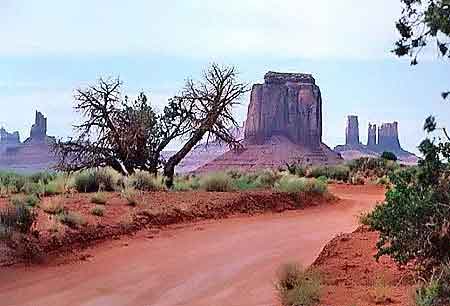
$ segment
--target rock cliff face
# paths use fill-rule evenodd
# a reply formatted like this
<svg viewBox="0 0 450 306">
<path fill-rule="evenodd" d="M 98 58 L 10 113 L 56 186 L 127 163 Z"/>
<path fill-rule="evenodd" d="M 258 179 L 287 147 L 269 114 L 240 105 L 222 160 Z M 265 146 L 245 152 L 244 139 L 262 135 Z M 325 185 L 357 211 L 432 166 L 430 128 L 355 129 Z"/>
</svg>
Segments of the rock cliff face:
<svg viewBox="0 0 450 306">
<path fill-rule="evenodd" d="M 380 150 L 396 152 L 396 151 L 401 150 L 401 148 L 398 136 L 398 122 L 394 122 L 392 123 L 384 123 L 379 127 L 378 132 L 378 145 L 380 149 Z"/>
<path fill-rule="evenodd" d="M 322 143 L 322 101 L 320 89 L 315 83 L 315 79 L 310 74 L 294 73 L 282 73 L 270 72 L 265 75 L 265 83 L 253 85 L 248 111 L 243 142 L 243 149 L 238 152 L 229 151 L 203 166 L 196 172 L 220 171 L 229 169 L 246 170 L 255 170 L 265 168 L 272 168 L 285 167 L 286 163 L 299 162 L 306 164 L 335 164 L 342 161 L 341 156 Z"/>
<path fill-rule="evenodd" d="M 400 144 L 398 132 L 398 125 L 397 121 L 392 123 L 383 123 L 377 130 L 377 126 L 374 124 L 369 124 L 367 146 L 360 143 L 354 144 L 356 143 L 346 141 L 346 145 L 340 145 L 335 147 L 334 150 L 340 153 L 344 159 L 353 159 L 365 156 L 370 156 L 374 157 L 379 156 L 385 151 L 393 152 L 399 159 L 399 160 L 409 164 L 415 164 L 418 160 L 417 156 L 403 149 Z M 358 120 L 357 116 L 349 116 L 349 125 L 351 120 L 353 123 L 352 127 L 354 127 Z M 346 132 L 346 140 L 349 139 L 348 134 L 349 127 L 347 127 Z M 377 131 L 378 133 L 378 142 L 377 139 Z M 350 117 L 357 117 L 351 119 Z"/>
<path fill-rule="evenodd" d="M 4 128 L 0 128 L 0 145 L 5 144 L 19 144 L 20 142 L 20 137 L 19 132 L 8 133 Z"/>
<path fill-rule="evenodd" d="M 358 117 L 353 115 L 349 116 L 348 116 L 347 120 L 346 133 L 346 145 L 358 145 L 360 144 L 359 135 L 359 126 Z"/>
<path fill-rule="evenodd" d="M 37 111 L 36 112 L 35 118 L 35 122 L 32 126 L 30 132 L 30 137 L 24 142 L 31 143 L 29 142 L 40 143 L 45 143 L 47 140 L 47 118 L 41 113 Z"/>
<path fill-rule="evenodd" d="M 368 137 L 367 146 L 371 148 L 375 147 L 377 143 L 377 128 L 376 124 L 369 124 L 368 131 Z"/>
<path fill-rule="evenodd" d="M 320 146 L 322 135 L 322 100 L 320 90 L 312 76 L 308 74 L 284 73 L 269 72 L 264 77 L 265 81 L 264 84 L 257 84 L 253 86 L 246 124 L 245 135 L 246 141 L 250 144 L 263 144 L 268 139 L 273 136 L 282 136 L 286 137 L 295 144 L 318 148 Z"/>
<path fill-rule="evenodd" d="M 0 170 L 9 170 L 23 172 L 32 172 L 50 170 L 55 162 L 55 157 L 52 152 L 51 145 L 55 138 L 47 136 L 47 118 L 44 117 L 42 113 L 36 111 L 35 123 L 31 126 L 30 137 L 21 143 L 17 132 L 6 137 L 5 131 L 0 130 Z M 3 139 L 9 139 L 10 145 L 3 144 Z"/>
</svg>

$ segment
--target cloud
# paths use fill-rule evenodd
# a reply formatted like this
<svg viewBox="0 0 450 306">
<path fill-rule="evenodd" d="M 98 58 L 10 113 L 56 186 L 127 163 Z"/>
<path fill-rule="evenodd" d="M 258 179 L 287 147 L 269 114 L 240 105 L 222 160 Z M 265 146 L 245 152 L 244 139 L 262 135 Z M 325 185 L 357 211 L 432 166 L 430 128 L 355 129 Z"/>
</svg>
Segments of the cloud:
<svg viewBox="0 0 450 306">
<path fill-rule="evenodd" d="M 395 38 L 394 22 L 399 15 L 400 5 L 396 1 L 388 0 L 367 1 L 355 0 L 264 0 L 229 0 L 225 1 L 205 0 L 136 1 L 128 2 L 116 0 L 97 0 L 62 1 L 54 0 L 28 1 L 9 1 L 0 11 L 0 26 L 5 30 L 0 33 L 2 44 L 0 54 L 8 56 L 47 55 L 129 55 L 158 54 L 193 57 L 254 56 L 268 56 L 320 58 L 372 58 L 385 57 Z"/>
</svg>

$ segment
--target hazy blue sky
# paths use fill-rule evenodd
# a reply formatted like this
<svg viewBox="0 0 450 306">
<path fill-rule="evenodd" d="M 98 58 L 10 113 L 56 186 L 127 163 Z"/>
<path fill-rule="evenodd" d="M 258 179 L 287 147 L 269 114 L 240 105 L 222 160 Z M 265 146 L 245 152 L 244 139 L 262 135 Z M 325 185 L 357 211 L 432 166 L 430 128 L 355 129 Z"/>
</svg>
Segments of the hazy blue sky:
<svg viewBox="0 0 450 306">
<path fill-rule="evenodd" d="M 432 54 L 425 57 L 417 67 L 410 67 L 407 61 L 396 58 L 389 53 L 397 37 L 394 24 L 400 13 L 400 0 L 229 0 L 225 1 L 203 0 L 132 1 L 100 0 L 59 1 L 55 0 L 0 0 L 0 124 L 11 130 L 19 130 L 24 138 L 32 122 L 35 108 L 43 111 L 49 118 L 49 135 L 68 136 L 76 116 L 71 110 L 73 89 L 94 81 L 101 76 L 120 76 L 125 82 L 126 93 L 133 94 L 140 90 L 146 91 L 155 105 L 160 107 L 181 88 L 187 77 L 197 78 L 208 64 L 214 61 L 237 66 L 244 81 L 251 83 L 262 82 L 264 73 L 269 70 L 287 72 L 304 72 L 313 74 L 322 91 L 324 102 L 324 141 L 331 146 L 343 143 L 346 115 L 359 114 L 362 138 L 365 142 L 367 123 L 399 120 L 401 143 L 412 152 L 423 137 L 422 126 L 424 118 L 430 114 L 441 114 L 437 117 L 444 123 L 450 123 L 450 105 L 445 105 L 440 98 L 440 92 L 450 87 L 450 76 L 447 64 Z M 248 97 L 244 98 L 242 107 L 236 110 L 236 115 L 241 121 L 245 119 Z"/>
</svg>

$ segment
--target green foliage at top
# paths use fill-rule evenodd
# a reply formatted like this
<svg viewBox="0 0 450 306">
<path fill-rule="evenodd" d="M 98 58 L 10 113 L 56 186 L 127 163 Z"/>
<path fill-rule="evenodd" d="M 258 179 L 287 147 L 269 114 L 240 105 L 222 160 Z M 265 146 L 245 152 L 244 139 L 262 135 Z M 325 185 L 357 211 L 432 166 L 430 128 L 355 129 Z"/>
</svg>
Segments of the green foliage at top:
<svg viewBox="0 0 450 306">
<path fill-rule="evenodd" d="M 386 160 L 397 161 L 397 157 L 394 153 L 386 151 L 382 153 L 381 158 Z"/>
</svg>

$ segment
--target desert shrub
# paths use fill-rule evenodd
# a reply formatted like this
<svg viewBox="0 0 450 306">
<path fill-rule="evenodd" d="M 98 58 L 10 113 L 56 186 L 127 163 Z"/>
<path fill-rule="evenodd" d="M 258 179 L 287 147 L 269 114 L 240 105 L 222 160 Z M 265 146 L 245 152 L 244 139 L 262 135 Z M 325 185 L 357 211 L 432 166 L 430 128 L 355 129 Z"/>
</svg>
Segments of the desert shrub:
<svg viewBox="0 0 450 306">
<path fill-rule="evenodd" d="M 94 192 L 98 191 L 99 187 L 98 183 L 97 185 L 95 174 L 93 170 L 85 170 L 74 174 L 73 183 L 75 189 L 79 192 Z"/>
<path fill-rule="evenodd" d="M 386 160 L 397 161 L 397 156 L 392 152 L 385 151 L 381 154 L 381 158 Z"/>
<path fill-rule="evenodd" d="M 41 207 L 45 213 L 55 215 L 63 213 L 65 209 L 64 204 L 62 201 L 55 199 L 50 199 L 52 200 L 47 200 L 42 203 L 41 206 Z"/>
<path fill-rule="evenodd" d="M 361 157 L 363 158 L 356 159 L 349 162 L 347 164 L 353 174 L 362 174 L 365 176 L 369 176 L 369 174 L 372 176 L 381 177 L 386 176 L 392 173 L 401 167 L 399 164 L 394 161 L 381 158 Z"/>
<path fill-rule="evenodd" d="M 281 176 L 279 172 L 273 170 L 267 169 L 256 173 L 257 176 L 256 181 L 257 185 L 261 187 L 273 187 L 277 180 L 278 180 L 282 177 Z"/>
<path fill-rule="evenodd" d="M 91 211 L 92 215 L 98 216 L 100 217 L 104 216 L 105 208 L 102 206 L 96 205 Z"/>
<path fill-rule="evenodd" d="M 16 193 L 22 190 L 23 187 L 27 181 L 27 179 L 25 176 L 17 174 L 18 173 L 8 172 L 0 172 L 0 185 L 5 186 L 8 190 L 9 193 Z"/>
<path fill-rule="evenodd" d="M 277 274 L 277 279 L 275 284 L 275 288 L 278 294 L 280 301 L 283 306 L 309 306 L 318 304 L 322 287 L 320 275 L 315 270 L 304 270 L 297 264 L 283 264 Z"/>
<path fill-rule="evenodd" d="M 132 175 L 128 179 L 128 183 L 127 181 L 128 186 L 141 191 L 160 191 L 165 190 L 165 186 L 162 177 L 156 177 L 152 174 L 148 172 L 142 171 L 138 171 Z"/>
<path fill-rule="evenodd" d="M 192 175 L 188 175 L 184 176 L 177 176 L 174 181 L 174 185 L 172 189 L 175 191 L 188 191 L 197 190 L 199 187 L 199 178 L 196 176 Z"/>
<path fill-rule="evenodd" d="M 65 193 L 66 191 L 66 179 L 65 177 L 61 175 L 48 182 L 44 187 L 44 194 L 47 196 L 51 196 Z"/>
<path fill-rule="evenodd" d="M 34 183 L 38 183 L 41 182 L 44 184 L 48 184 L 48 183 L 56 178 L 56 173 L 48 172 L 38 172 L 29 176 L 30 181 Z"/>
<path fill-rule="evenodd" d="M 121 179 L 121 175 L 116 171 L 113 169 L 109 167 L 104 167 L 106 168 L 101 168 L 96 170 L 95 174 L 97 185 L 99 186 L 99 190 L 104 191 L 114 191 L 118 189 L 119 180 Z"/>
<path fill-rule="evenodd" d="M 234 189 L 244 191 L 249 190 L 256 189 L 261 187 L 259 183 L 256 178 L 252 175 L 243 175 L 238 178 L 234 179 L 233 180 L 232 184 Z"/>
<path fill-rule="evenodd" d="M 376 278 L 372 293 L 374 301 L 377 305 L 382 304 L 387 304 L 391 302 L 392 300 L 392 291 L 383 275 L 381 275 Z"/>
<path fill-rule="evenodd" d="M 66 225 L 70 227 L 71 228 L 78 228 L 79 226 L 83 226 L 87 224 L 87 222 L 83 216 L 75 212 L 64 211 L 58 215 L 58 218 L 61 223 Z"/>
<path fill-rule="evenodd" d="M 316 179 L 319 181 L 323 182 L 324 183 L 328 183 L 328 178 L 325 176 L 320 176 Z"/>
<path fill-rule="evenodd" d="M 34 207 L 38 205 L 40 201 L 39 197 L 37 195 L 33 194 L 28 194 L 30 195 L 18 195 L 11 197 L 10 201 L 13 206 L 23 206 Z"/>
<path fill-rule="evenodd" d="M 441 163 L 437 154 L 426 158 L 421 164 L 419 168 L 406 169 L 390 175 L 391 187 L 386 194 L 386 199 L 384 203 L 376 207 L 369 217 L 371 227 L 380 232 L 380 239 L 377 244 L 378 250 L 377 256 L 389 255 L 402 264 L 414 260 L 427 266 L 445 262 L 450 259 L 450 225 L 449 221 L 450 211 L 450 172 L 445 164 Z"/>
<path fill-rule="evenodd" d="M 362 176 L 358 174 L 353 174 L 355 175 L 352 175 L 350 179 L 350 183 L 353 185 L 364 185 L 365 183 L 364 177 L 362 177 Z"/>
<path fill-rule="evenodd" d="M 307 167 L 301 164 L 297 163 L 286 163 L 286 168 L 291 175 L 296 175 L 302 177 L 303 177 L 306 175 L 307 171 Z"/>
<path fill-rule="evenodd" d="M 75 174 L 74 173 L 73 184 L 75 188 L 78 192 L 86 192 L 109 191 L 113 191 L 118 189 L 118 185 L 121 178 L 120 174 L 111 168 L 101 168 L 97 169 L 92 169 L 81 171 Z"/>
<path fill-rule="evenodd" d="M 338 166 L 320 166 L 312 167 L 307 174 L 308 177 L 317 178 L 321 177 L 325 177 L 329 179 L 340 181 L 348 181 L 350 173 L 350 168 L 346 166 L 340 165 L 336 165 Z"/>
<path fill-rule="evenodd" d="M 26 182 L 21 189 L 22 192 L 26 194 L 30 194 L 43 195 L 45 191 L 45 186 L 43 182 L 36 182 L 28 181 L 30 182 Z"/>
<path fill-rule="evenodd" d="M 233 191 L 233 180 L 226 173 L 222 173 L 218 172 L 218 173 L 209 174 L 205 176 L 200 179 L 200 188 L 203 190 L 211 192 L 226 192 Z"/>
<path fill-rule="evenodd" d="M 390 182 L 388 177 L 387 176 L 383 176 L 383 177 L 377 179 L 376 183 L 377 185 L 381 185 L 388 186 Z"/>
<path fill-rule="evenodd" d="M 436 269 L 429 280 L 424 280 L 422 284 L 417 289 L 415 292 L 414 299 L 417 306 L 445 306 L 450 305 L 450 264 L 448 263 L 443 265 Z"/>
<path fill-rule="evenodd" d="M 36 220 L 37 215 L 34 209 L 23 205 L 19 205 L 14 207 L 10 207 L 0 210 L 0 225 L 3 229 L 4 233 L 8 231 L 14 231 L 16 230 L 22 233 L 28 233 L 31 229 Z"/>
<path fill-rule="evenodd" d="M 140 200 L 140 195 L 139 191 L 129 187 L 127 187 L 122 191 L 121 196 L 127 201 L 127 205 L 132 206 L 134 206 L 133 207 L 138 205 Z"/>
<path fill-rule="evenodd" d="M 279 192 L 294 193 L 300 193 L 302 192 L 307 193 L 324 194 L 327 190 L 327 184 L 324 182 L 316 179 L 300 178 L 296 176 L 290 175 L 286 175 L 281 178 L 275 185 L 275 189 Z"/>
<path fill-rule="evenodd" d="M 107 197 L 105 193 L 101 192 L 96 192 L 91 198 L 91 203 L 102 205 L 106 205 L 107 201 Z"/>
<path fill-rule="evenodd" d="M 226 171 L 226 175 L 233 179 L 238 179 L 245 174 L 241 171 L 234 169 L 230 169 Z"/>
</svg>

